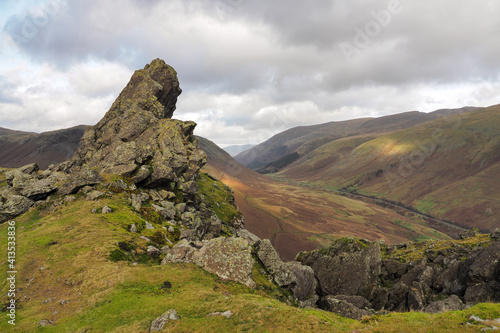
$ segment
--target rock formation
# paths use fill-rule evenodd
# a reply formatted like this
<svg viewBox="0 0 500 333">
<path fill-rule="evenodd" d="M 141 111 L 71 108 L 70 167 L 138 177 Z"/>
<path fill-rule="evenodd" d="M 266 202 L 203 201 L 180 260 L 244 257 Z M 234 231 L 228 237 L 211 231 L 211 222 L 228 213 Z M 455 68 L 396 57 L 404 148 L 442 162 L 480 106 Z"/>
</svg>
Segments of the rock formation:
<svg viewBox="0 0 500 333">
<path fill-rule="evenodd" d="M 358 319 L 363 315 L 379 311 L 416 311 L 437 312 L 463 309 L 465 305 L 472 305 L 482 302 L 500 302 L 500 231 L 489 235 L 477 235 L 470 233 L 455 241 L 432 241 L 394 245 L 368 241 L 351 237 L 339 239 L 330 246 L 319 250 L 299 253 L 297 258 L 301 263 L 311 267 L 318 282 L 319 307 Z"/>
<path fill-rule="evenodd" d="M 77 193 L 84 186 L 92 186 L 101 182 L 103 174 L 114 174 L 128 178 L 139 187 L 148 188 L 163 188 L 194 203 L 197 190 L 195 179 L 201 167 L 205 164 L 206 156 L 198 147 L 197 139 L 193 135 L 195 123 L 170 119 L 175 109 L 177 98 L 181 92 L 175 70 L 160 59 L 156 59 L 144 68 L 135 72 L 129 82 L 101 121 L 86 130 L 78 149 L 70 161 L 51 166 L 42 173 L 38 173 L 38 166 L 34 164 L 8 172 L 5 177 L 10 187 L 2 190 L 0 194 L 0 220 L 4 221 L 14 217 L 25 211 L 37 201 L 44 200 L 53 193 L 64 195 Z"/>
</svg>

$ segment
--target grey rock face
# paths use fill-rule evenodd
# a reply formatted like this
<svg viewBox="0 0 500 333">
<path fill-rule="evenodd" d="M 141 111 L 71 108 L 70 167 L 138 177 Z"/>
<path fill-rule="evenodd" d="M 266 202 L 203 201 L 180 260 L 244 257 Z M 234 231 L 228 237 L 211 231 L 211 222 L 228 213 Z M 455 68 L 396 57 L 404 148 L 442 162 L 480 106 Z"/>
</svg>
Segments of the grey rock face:
<svg viewBox="0 0 500 333">
<path fill-rule="evenodd" d="M 0 191 L 0 222 L 3 222 L 13 218 L 27 211 L 30 207 L 34 205 L 34 201 L 23 196 L 18 195 L 15 191 L 10 188 L 2 188 Z"/>
<path fill-rule="evenodd" d="M 370 299 L 377 283 L 381 268 L 381 254 L 379 244 L 353 238 L 342 238 L 329 247 L 323 249 L 310 252 L 302 256 L 300 261 L 304 264 L 309 266 L 313 269 L 321 287 L 322 293 L 328 295 L 357 295 Z"/>
<path fill-rule="evenodd" d="M 263 264 L 266 269 L 271 275 L 276 283 L 281 287 L 294 285 L 296 282 L 296 277 L 287 266 L 283 263 L 278 254 L 268 239 L 263 239 L 257 247 L 257 255 Z"/>
</svg>

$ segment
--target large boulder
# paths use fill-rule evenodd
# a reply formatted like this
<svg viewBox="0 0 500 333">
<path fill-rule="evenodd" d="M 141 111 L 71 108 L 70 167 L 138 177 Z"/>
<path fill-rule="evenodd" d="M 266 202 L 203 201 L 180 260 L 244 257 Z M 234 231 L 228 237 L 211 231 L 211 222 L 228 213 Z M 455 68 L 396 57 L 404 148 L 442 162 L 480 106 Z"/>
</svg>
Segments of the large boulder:
<svg viewBox="0 0 500 333">
<path fill-rule="evenodd" d="M 297 256 L 300 262 L 311 267 L 319 283 L 322 295 L 355 295 L 362 296 L 367 299 L 371 299 L 373 292 L 377 286 L 381 269 L 381 255 L 379 243 L 374 242 L 372 243 L 362 239 L 358 239 L 351 237 L 346 237 L 336 241 L 330 246 L 322 249 L 309 252 L 301 253 Z"/>
<path fill-rule="evenodd" d="M 207 271 L 218 276 L 223 279 L 239 282 L 251 288 L 255 287 L 255 283 L 252 278 L 252 274 L 254 263 L 251 253 L 251 249 L 247 242 L 241 238 L 229 238 L 219 237 L 206 242 L 205 245 L 193 254 L 193 262 Z"/>
<path fill-rule="evenodd" d="M 0 222 L 4 222 L 17 216 L 27 211 L 30 207 L 34 205 L 34 201 L 18 194 L 13 189 L 8 187 L 5 187 L 0 190 Z"/>
</svg>

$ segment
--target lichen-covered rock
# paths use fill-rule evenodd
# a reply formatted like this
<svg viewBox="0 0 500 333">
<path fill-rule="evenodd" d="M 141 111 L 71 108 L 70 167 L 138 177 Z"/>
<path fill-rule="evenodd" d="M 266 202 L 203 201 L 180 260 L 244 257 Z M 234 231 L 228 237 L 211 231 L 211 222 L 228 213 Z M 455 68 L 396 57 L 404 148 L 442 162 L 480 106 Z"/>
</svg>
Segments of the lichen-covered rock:
<svg viewBox="0 0 500 333">
<path fill-rule="evenodd" d="M 377 284 L 381 270 L 381 255 L 379 243 L 374 242 L 372 243 L 364 240 L 350 237 L 337 240 L 330 246 L 322 249 L 300 254 L 300 262 L 311 267 L 314 271 L 315 275 L 319 282 L 322 294 L 327 295 L 356 295 L 371 299 L 372 293 Z"/>
<path fill-rule="evenodd" d="M 171 309 L 164 313 L 159 317 L 154 320 L 153 321 L 150 326 L 149 331 L 150 332 L 158 332 L 162 331 L 167 321 L 172 320 L 178 320 L 180 319 L 175 309 Z"/>
<path fill-rule="evenodd" d="M 278 254 L 268 239 L 263 239 L 257 246 L 257 255 L 260 260 L 263 264 L 266 269 L 271 275 L 273 279 L 278 285 L 282 287 L 287 286 L 291 286 L 296 284 L 296 278 L 288 266 L 283 263 Z"/>
<path fill-rule="evenodd" d="M 162 248 L 162 251 L 165 255 L 162 261 L 162 264 L 171 263 L 188 263 L 192 262 L 192 258 L 194 253 L 196 249 L 190 245 L 187 240 L 183 239 L 176 244 L 170 249 L 168 247 Z"/>
<path fill-rule="evenodd" d="M 59 188 L 58 192 L 62 195 L 74 194 L 78 192 L 82 188 L 86 186 L 90 186 L 95 185 L 101 182 L 102 178 L 97 170 L 88 166 L 84 166 L 77 169 L 69 176 L 67 181 Z"/>
<path fill-rule="evenodd" d="M 170 119 L 174 111 L 177 98 L 181 92 L 175 70 L 160 59 L 156 59 L 143 69 L 137 70 L 105 116 L 94 126 L 88 128 L 82 139 L 80 148 L 76 152 L 70 163 L 69 171 L 77 170 L 82 164 L 105 173 L 116 174 L 131 178 L 133 182 L 144 187 L 167 187 L 176 188 L 193 197 L 197 189 L 194 179 L 205 162 L 207 157 L 198 147 L 197 139 L 193 135 L 195 123 Z"/>
<path fill-rule="evenodd" d="M 254 262 L 251 253 L 251 249 L 247 242 L 241 238 L 229 238 L 219 237 L 206 242 L 204 246 L 193 254 L 193 262 L 207 271 L 218 276 L 223 279 L 239 282 L 251 288 L 255 287 L 255 283 L 252 278 L 252 273 Z"/>
<path fill-rule="evenodd" d="M 246 240 L 249 244 L 249 245 L 254 246 L 262 240 L 257 236 L 246 229 L 239 229 L 237 230 L 236 231 L 236 235 Z"/>
<path fill-rule="evenodd" d="M 23 196 L 19 195 L 12 189 L 8 187 L 0 189 L 0 222 L 4 222 L 17 216 L 27 211 L 31 207 L 36 203 L 34 201 Z"/>
<path fill-rule="evenodd" d="M 59 183 L 66 178 L 64 174 L 59 172 L 55 172 L 45 177 L 38 175 L 38 166 L 37 163 L 24 166 L 23 167 L 6 172 L 6 182 L 20 195 L 35 201 L 44 200 L 51 194 L 55 192 L 58 188 Z"/>
</svg>

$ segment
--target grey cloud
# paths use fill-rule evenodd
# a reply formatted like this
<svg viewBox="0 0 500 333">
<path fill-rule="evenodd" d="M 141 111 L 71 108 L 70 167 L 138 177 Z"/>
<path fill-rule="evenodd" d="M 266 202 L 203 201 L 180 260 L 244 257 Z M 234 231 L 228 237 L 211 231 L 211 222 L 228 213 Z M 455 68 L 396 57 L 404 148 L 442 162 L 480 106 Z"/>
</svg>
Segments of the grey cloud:
<svg viewBox="0 0 500 333">
<path fill-rule="evenodd" d="M 19 98 L 15 97 L 13 93 L 13 91 L 15 87 L 12 83 L 9 82 L 7 77 L 0 75 L 0 103 L 20 103 L 20 102 Z"/>
</svg>

